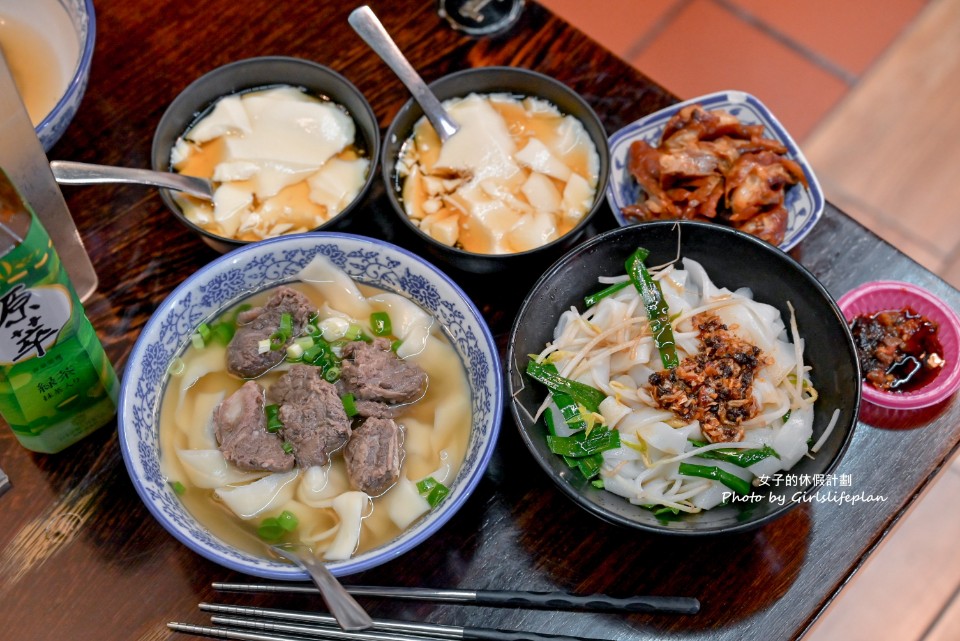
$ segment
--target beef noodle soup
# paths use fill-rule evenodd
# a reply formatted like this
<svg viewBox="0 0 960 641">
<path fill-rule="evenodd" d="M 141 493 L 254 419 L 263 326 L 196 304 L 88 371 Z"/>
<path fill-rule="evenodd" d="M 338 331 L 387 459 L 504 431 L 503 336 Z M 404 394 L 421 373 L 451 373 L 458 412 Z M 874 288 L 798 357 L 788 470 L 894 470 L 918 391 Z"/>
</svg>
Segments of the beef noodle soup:
<svg viewBox="0 0 960 641">
<path fill-rule="evenodd" d="M 259 292 L 200 325 L 190 344 L 171 367 L 160 408 L 161 470 L 190 512 L 217 537 L 250 553 L 266 557 L 264 543 L 300 543 L 311 547 L 319 558 L 339 561 L 389 542 L 439 503 L 462 465 L 471 429 L 471 397 L 463 363 L 434 318 L 402 295 L 357 284 L 322 256 L 301 271 L 299 279 Z"/>
</svg>

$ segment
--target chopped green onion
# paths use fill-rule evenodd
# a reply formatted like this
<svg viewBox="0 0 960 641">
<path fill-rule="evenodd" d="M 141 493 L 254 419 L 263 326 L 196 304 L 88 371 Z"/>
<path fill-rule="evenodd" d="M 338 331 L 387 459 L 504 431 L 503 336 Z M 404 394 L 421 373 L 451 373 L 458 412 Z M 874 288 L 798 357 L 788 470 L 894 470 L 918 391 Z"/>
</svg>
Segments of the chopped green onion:
<svg viewBox="0 0 960 641">
<path fill-rule="evenodd" d="M 352 323 L 348 328 L 344 334 L 344 338 L 353 341 L 359 340 L 364 333 L 362 327 L 358 324 Z"/>
<path fill-rule="evenodd" d="M 235 326 L 238 322 L 239 315 L 248 310 L 252 309 L 252 305 L 246 303 L 238 306 L 229 317 L 224 320 L 234 324 Z"/>
<path fill-rule="evenodd" d="M 276 519 L 279 526 L 287 532 L 291 532 L 295 530 L 299 524 L 298 518 L 291 512 L 285 509 Z"/>
<path fill-rule="evenodd" d="M 262 354 L 271 351 L 271 341 L 268 337 L 268 339 L 263 339 L 258 342 L 258 353 Z"/>
<path fill-rule="evenodd" d="M 428 502 L 432 508 L 436 507 L 449 493 L 449 489 L 444 485 L 435 480 L 433 477 L 428 477 L 416 483 L 418 491 Z"/>
<path fill-rule="evenodd" d="M 320 319 L 320 315 L 319 310 L 310 313 L 307 318 L 307 326 L 313 326 L 315 331 L 317 327 L 315 327 Z"/>
<path fill-rule="evenodd" d="M 691 476 L 709 479 L 718 481 L 729 488 L 740 494 L 746 495 L 751 493 L 752 489 L 750 482 L 739 477 L 718 467 L 697 465 L 681 462 L 679 465 L 679 474 L 686 476 Z"/>
<path fill-rule="evenodd" d="M 600 390 L 585 384 L 559 376 L 554 365 L 547 363 L 538 363 L 531 358 L 526 370 L 527 375 L 542 383 L 552 391 L 568 394 L 575 402 L 581 404 L 590 412 L 598 412 L 600 404 L 607 396 Z"/>
<path fill-rule="evenodd" d="M 591 481 L 591 485 L 596 488 L 599 489 L 605 489 L 605 487 L 603 479 L 595 479 Z"/>
<path fill-rule="evenodd" d="M 236 331 L 236 325 L 233 323 L 224 321 L 216 324 L 212 327 L 212 340 L 226 347 L 231 342 Z"/>
<path fill-rule="evenodd" d="M 270 349 L 275 351 L 284 346 L 292 334 L 292 315 L 289 313 L 282 313 L 281 316 L 278 330 L 273 333 L 270 337 Z"/>
<path fill-rule="evenodd" d="M 288 441 L 284 441 L 281 446 L 283 450 L 286 454 L 293 454 L 294 450 L 294 447 L 292 443 Z"/>
<path fill-rule="evenodd" d="M 205 323 L 201 323 L 197 328 L 197 332 L 200 336 L 205 344 L 209 343 L 211 337 L 212 331 L 209 325 Z"/>
<path fill-rule="evenodd" d="M 324 371 L 323 378 L 328 382 L 333 383 L 339 380 L 341 373 L 341 369 L 336 366 L 331 366 Z"/>
<path fill-rule="evenodd" d="M 316 343 L 312 336 L 302 336 L 294 339 L 294 344 L 299 345 L 304 351 L 314 346 Z"/>
<path fill-rule="evenodd" d="M 201 335 L 197 333 L 193 333 L 190 338 L 192 346 L 196 349 L 204 349 L 205 345 L 204 341 Z"/>
<path fill-rule="evenodd" d="M 372 332 L 376 336 L 387 336 L 392 334 L 392 325 L 391 320 L 387 312 L 381 312 L 375 312 L 370 315 L 370 324 Z"/>
<path fill-rule="evenodd" d="M 171 488 L 177 496 L 182 496 L 186 492 L 186 488 L 182 482 L 178 481 L 170 481 L 169 484 Z"/>
<path fill-rule="evenodd" d="M 629 286 L 632 283 L 628 280 L 612 284 L 604 289 L 585 297 L 584 302 L 587 307 L 590 307 L 596 304 L 601 300 Z"/>
<path fill-rule="evenodd" d="M 785 423 L 790 419 L 792 412 L 792 410 L 788 410 L 783 416 L 781 419 L 783 423 Z"/>
<path fill-rule="evenodd" d="M 727 448 L 719 449 L 698 453 L 697 456 L 702 458 L 714 460 L 721 460 L 745 468 L 771 456 L 781 459 L 779 455 L 773 448 L 765 444 L 762 448 L 754 449 L 739 449 Z M 699 448 L 708 445 L 708 443 L 691 439 L 690 442 L 693 446 Z"/>
<path fill-rule="evenodd" d="M 391 351 L 395 353 L 397 352 L 400 347 L 403 343 L 403 341 L 399 339 L 395 339 L 391 344 Z"/>
<path fill-rule="evenodd" d="M 340 398 L 347 416 L 350 417 L 357 415 L 358 411 L 356 406 L 355 399 L 353 394 L 346 394 Z"/>
<path fill-rule="evenodd" d="M 293 361 L 297 361 L 301 360 L 304 353 L 303 347 L 295 342 L 287 347 L 286 352 L 286 356 L 288 360 Z"/>
<path fill-rule="evenodd" d="M 263 539 L 269 541 L 276 541 L 280 539 L 287 533 L 294 531 L 299 526 L 299 521 L 295 514 L 289 511 L 285 510 L 278 516 L 265 518 L 258 528 L 258 535 Z"/>
<path fill-rule="evenodd" d="M 275 404 L 267 405 L 264 408 L 267 420 L 267 430 L 272 433 L 276 433 L 283 428 L 283 424 L 279 416 L 279 405 Z"/>
<path fill-rule="evenodd" d="M 168 368 L 168 374 L 173 377 L 180 376 L 185 369 L 185 364 L 183 360 L 179 357 L 175 357 L 171 362 Z"/>
<path fill-rule="evenodd" d="M 659 282 L 653 279 L 643 262 L 650 253 L 645 249 L 639 248 L 626 260 L 626 269 L 634 285 L 640 294 L 647 312 L 652 333 L 663 364 L 666 369 L 672 369 L 678 366 L 679 360 L 676 352 L 674 336 L 669 317 L 669 310 Z"/>
<path fill-rule="evenodd" d="M 320 339 L 321 342 L 317 342 L 311 347 L 305 350 L 303 356 L 303 361 L 315 364 L 319 364 L 319 361 L 324 359 L 329 353 L 328 344 Z"/>
</svg>

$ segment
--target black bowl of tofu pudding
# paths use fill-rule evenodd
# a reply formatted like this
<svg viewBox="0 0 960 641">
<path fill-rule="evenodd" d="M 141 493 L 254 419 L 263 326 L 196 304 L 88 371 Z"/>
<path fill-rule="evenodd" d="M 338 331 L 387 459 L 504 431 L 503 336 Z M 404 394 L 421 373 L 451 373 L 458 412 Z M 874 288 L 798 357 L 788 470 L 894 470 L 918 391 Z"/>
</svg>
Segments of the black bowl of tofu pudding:
<svg viewBox="0 0 960 641">
<path fill-rule="evenodd" d="M 531 70 L 512 67 L 484 67 L 455 72 L 429 84 L 461 129 L 448 141 L 442 144 L 417 103 L 411 99 L 402 107 L 387 130 L 381 156 L 381 170 L 391 205 L 403 224 L 412 230 L 432 259 L 471 273 L 493 273 L 522 268 L 541 269 L 580 239 L 589 222 L 602 205 L 609 173 L 609 151 L 606 133 L 596 113 L 582 97 L 561 82 Z"/>
<path fill-rule="evenodd" d="M 860 370 L 848 324 L 831 296 L 812 274 L 778 248 L 742 232 L 714 224 L 684 221 L 646 223 L 605 232 L 575 247 L 545 272 L 524 301 L 510 334 L 507 358 L 509 404 L 522 438 L 540 467 L 574 503 L 606 521 L 650 532 L 680 535 L 705 535 L 742 531 L 771 521 L 797 505 L 830 498 L 829 494 L 857 488 L 821 487 L 837 471 L 852 436 L 860 402 Z"/>
<path fill-rule="evenodd" d="M 346 77 L 329 68 L 308 60 L 278 55 L 239 60 L 214 69 L 191 83 L 172 101 L 157 126 L 152 146 L 152 165 L 155 170 L 172 171 L 214 180 L 215 194 L 211 202 L 161 188 L 161 197 L 174 216 L 217 251 L 224 252 L 267 238 L 296 233 L 341 227 L 351 212 L 363 200 L 375 178 L 380 145 L 380 126 L 366 98 Z"/>
</svg>

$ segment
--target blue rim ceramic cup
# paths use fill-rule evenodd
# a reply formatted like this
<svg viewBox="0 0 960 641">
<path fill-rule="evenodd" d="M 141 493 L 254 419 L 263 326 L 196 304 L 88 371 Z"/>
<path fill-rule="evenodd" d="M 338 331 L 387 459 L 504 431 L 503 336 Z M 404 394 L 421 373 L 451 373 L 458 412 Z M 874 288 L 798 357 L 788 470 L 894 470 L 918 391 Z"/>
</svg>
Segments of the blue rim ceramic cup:
<svg viewBox="0 0 960 641">
<path fill-rule="evenodd" d="M 132 483 L 153 516 L 176 538 L 199 555 L 234 570 L 270 579 L 303 580 L 310 578 L 301 570 L 284 562 L 262 558 L 240 550 L 218 539 L 187 511 L 161 472 L 158 427 L 159 410 L 170 361 L 183 350 L 198 325 L 251 293 L 290 280 L 317 255 L 323 255 L 357 281 L 408 296 L 438 320 L 464 363 L 471 392 L 472 428 L 464 462 L 451 485 L 448 497 L 394 540 L 349 559 L 326 564 L 334 575 L 345 575 L 367 570 L 397 557 L 429 538 L 459 510 L 478 484 L 491 458 L 502 419 L 503 379 L 497 346 L 483 317 L 459 286 L 435 267 L 410 252 L 386 242 L 348 234 L 322 232 L 284 236 L 246 246 L 216 260 L 189 277 L 162 302 L 143 329 L 131 353 L 122 380 L 118 416 L 121 451 Z"/>
<path fill-rule="evenodd" d="M 78 35 L 80 54 L 79 60 L 74 70 L 72 78 L 64 94 L 53 108 L 36 127 L 35 131 L 45 152 L 49 151 L 62 136 L 78 110 L 87 87 L 95 44 L 96 34 L 96 21 L 93 0 L 59 0 L 66 11 Z"/>
</svg>

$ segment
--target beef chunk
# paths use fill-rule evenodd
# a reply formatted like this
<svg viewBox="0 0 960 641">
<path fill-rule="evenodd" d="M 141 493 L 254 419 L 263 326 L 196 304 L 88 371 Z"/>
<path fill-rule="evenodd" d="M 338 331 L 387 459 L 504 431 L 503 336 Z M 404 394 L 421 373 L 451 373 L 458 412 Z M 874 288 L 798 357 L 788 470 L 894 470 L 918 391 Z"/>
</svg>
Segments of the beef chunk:
<svg viewBox="0 0 960 641">
<path fill-rule="evenodd" d="M 379 401 L 385 403 L 406 403 L 414 401 L 422 396 L 426 382 L 426 373 L 417 365 L 399 358 L 390 348 L 391 342 L 384 338 L 377 338 L 371 343 L 357 341 L 346 344 L 343 349 L 343 361 L 341 365 L 341 378 L 344 388 L 359 400 Z"/>
<path fill-rule="evenodd" d="M 341 448 L 350 436 L 350 421 L 334 386 L 322 378 L 321 368 L 305 365 L 294 365 L 267 392 L 268 403 L 279 405 L 279 416 L 283 424 L 282 433 L 284 440 L 292 444 L 297 463 L 302 467 L 327 464 L 331 454 Z"/>
<path fill-rule="evenodd" d="M 380 496 L 399 479 L 400 467 L 400 427 L 391 419 L 369 418 L 353 432 L 344 451 L 344 456 L 349 480 L 352 486 L 372 496 Z"/>
<path fill-rule="evenodd" d="M 221 402 L 214 412 L 215 435 L 225 459 L 239 468 L 246 470 L 267 470 L 273 472 L 282 472 L 291 470 L 296 462 L 293 455 L 284 451 L 280 437 L 266 430 L 267 421 L 264 409 L 264 392 L 260 385 L 252 381 L 248 381 L 239 389 Z"/>
<path fill-rule="evenodd" d="M 355 404 L 358 415 L 365 418 L 373 417 L 380 418 L 395 418 L 402 412 L 402 407 L 391 405 L 377 401 L 357 400 Z"/>
<path fill-rule="evenodd" d="M 302 331 L 314 309 L 308 298 L 290 287 L 279 286 L 270 297 L 264 306 L 249 310 L 238 317 L 239 326 L 227 349 L 227 368 L 230 373 L 243 378 L 255 378 L 280 363 L 286 355 L 285 347 Z M 259 342 L 268 338 L 279 329 L 281 318 L 284 313 L 290 314 L 292 322 L 292 336 L 282 348 L 259 353 Z"/>
</svg>

